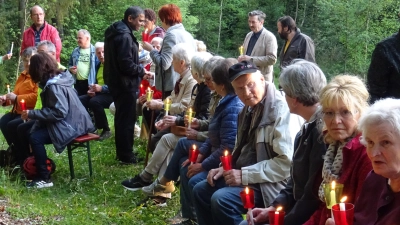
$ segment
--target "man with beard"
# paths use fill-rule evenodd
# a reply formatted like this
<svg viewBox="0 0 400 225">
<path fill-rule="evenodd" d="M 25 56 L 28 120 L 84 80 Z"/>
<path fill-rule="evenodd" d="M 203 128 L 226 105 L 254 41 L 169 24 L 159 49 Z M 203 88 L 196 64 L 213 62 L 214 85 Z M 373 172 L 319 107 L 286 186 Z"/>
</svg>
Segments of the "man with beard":
<svg viewBox="0 0 400 225">
<path fill-rule="evenodd" d="M 296 24 L 292 17 L 288 16 L 285 16 L 278 19 L 277 23 L 278 33 L 281 38 L 286 41 L 282 48 L 280 54 L 280 67 L 281 69 L 286 66 L 290 64 L 293 60 L 299 58 L 304 59 L 311 62 L 315 62 L 315 48 L 313 40 L 305 34 L 301 33 L 299 28 L 297 28 Z"/>
<path fill-rule="evenodd" d="M 266 16 L 262 11 L 258 10 L 253 11 L 248 13 L 248 24 L 251 30 L 246 36 L 243 45 L 244 51 L 244 55 L 240 55 L 238 58 L 238 62 L 245 61 L 252 61 L 259 69 L 263 75 L 266 81 L 273 82 L 273 66 L 276 62 L 277 58 L 277 41 L 275 36 L 269 31 L 263 27 L 264 20 Z"/>
<path fill-rule="evenodd" d="M 133 34 L 133 31 L 137 31 L 140 27 L 144 25 L 145 19 L 144 10 L 136 6 L 131 6 L 125 12 L 123 20 L 114 23 L 107 28 L 105 32 L 104 58 L 105 60 L 103 73 L 105 84 L 107 84 L 110 92 L 113 98 L 116 110 L 114 121 L 115 129 L 115 133 L 116 155 L 118 160 L 123 164 L 132 164 L 137 162 L 133 152 L 135 119 L 136 109 L 136 94 L 140 80 L 144 76 L 145 72 L 144 68 L 140 66 L 138 53 L 139 45 L 136 38 Z"/>
</svg>

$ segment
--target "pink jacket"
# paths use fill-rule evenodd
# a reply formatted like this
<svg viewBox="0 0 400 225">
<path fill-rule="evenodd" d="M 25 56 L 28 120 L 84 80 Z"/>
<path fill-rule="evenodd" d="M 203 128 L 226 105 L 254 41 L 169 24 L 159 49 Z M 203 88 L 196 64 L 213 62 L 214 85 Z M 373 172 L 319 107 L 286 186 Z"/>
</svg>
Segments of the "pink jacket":
<svg viewBox="0 0 400 225">
<path fill-rule="evenodd" d="M 50 25 L 46 22 L 45 21 L 44 26 L 44 27 L 41 33 L 40 38 L 41 41 L 46 40 L 48 40 L 52 42 L 56 47 L 56 57 L 58 62 L 60 62 L 60 55 L 62 46 L 60 37 L 58 32 L 56 28 Z M 21 48 L 21 52 L 28 47 L 35 46 L 35 29 L 36 29 L 35 25 L 32 25 L 32 26 L 25 30 L 23 34 L 23 36 Z"/>
</svg>

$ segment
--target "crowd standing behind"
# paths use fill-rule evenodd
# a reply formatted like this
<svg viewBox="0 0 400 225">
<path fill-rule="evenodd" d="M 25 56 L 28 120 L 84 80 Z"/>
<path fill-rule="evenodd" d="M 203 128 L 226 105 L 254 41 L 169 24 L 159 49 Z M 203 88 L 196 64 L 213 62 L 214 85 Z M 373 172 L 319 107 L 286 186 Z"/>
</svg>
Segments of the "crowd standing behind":
<svg viewBox="0 0 400 225">
<path fill-rule="evenodd" d="M 399 124 L 400 100 L 380 98 L 399 97 L 396 84 L 400 72 L 399 33 L 378 43 L 373 53 L 368 74 L 368 86 L 357 76 L 337 75 L 327 85 L 325 76 L 315 63 L 315 47 L 312 39 L 300 31 L 292 17 L 284 16 L 277 20 L 277 34 L 285 41 L 279 53 L 280 73 L 279 84 L 282 89 L 278 91 L 273 83 L 273 65 L 277 62 L 277 39 L 264 25 L 265 13 L 257 9 L 248 13 L 248 24 L 251 31 L 245 37 L 238 59 L 228 59 L 197 53 L 192 62 L 194 52 L 207 51 L 206 44 L 197 40 L 183 27 L 180 8 L 173 4 L 165 4 L 156 12 L 136 6 L 127 8 L 121 21 L 115 22 L 105 29 L 104 41 L 92 45 L 89 31 L 81 28 L 77 33 L 77 47 L 71 53 L 67 71 L 59 62 L 62 45 L 57 29 L 46 22 L 44 9 L 36 4 L 30 10 L 30 17 L 33 23 L 23 34 L 21 48 L 24 70 L 17 79 L 14 90 L 0 97 L 1 105 L 13 105 L 12 111 L 0 118 L 0 128 L 9 146 L 12 157 L 11 165 L 20 165 L 31 153 L 35 158 L 37 176 L 26 186 L 40 188 L 54 186 L 45 162 L 47 158 L 45 144 L 52 143 L 59 154 L 70 141 L 97 128 L 102 141 L 112 135 L 104 109 L 113 102 L 115 109 L 114 117 L 116 157 L 122 164 L 136 164 L 137 159 L 133 149 L 135 124 L 137 120 L 137 109 L 142 109 L 144 120 L 154 133 L 150 140 L 150 150 L 154 152 L 148 166 L 134 178 L 121 182 L 129 190 L 141 189 L 148 196 L 160 196 L 169 198 L 175 189 L 174 182 L 180 178 L 181 210 L 169 224 L 270 224 L 268 213 L 283 205 L 286 213 L 285 224 L 302 224 L 311 225 L 334 224 L 325 203 L 323 185 L 335 181 L 344 185 L 343 192 L 348 198 L 347 202 L 355 204 L 354 224 L 396 224 L 400 203 L 398 177 L 400 138 Z M 253 188 L 256 207 L 244 222 L 241 215 L 247 212 L 243 206 L 239 194 L 245 187 Z M 224 149 L 232 153 L 232 170 L 223 171 L 219 159 Z M 179 132 L 175 126 L 187 126 L 189 120 L 184 114 L 190 105 L 196 112 L 191 128 L 185 127 Z M 196 161 L 189 165 L 189 147 L 195 143 L 200 147 L 200 154 Z M 148 40 L 140 43 L 135 35 L 142 27 L 149 36 Z M 149 101 L 145 98 L 144 85 L 154 91 L 157 97 Z M 298 121 L 290 113 L 300 115 L 305 121 L 301 129 L 297 128 Z M 0 64 L 12 57 L 10 52 L 0 57 Z M 166 96 L 172 103 L 166 117 Z M 26 111 L 17 103 L 23 99 L 26 103 Z M 151 120 L 152 113 L 159 117 L 156 122 Z M 93 112 L 94 127 L 88 112 Z M 156 25 L 157 15 L 161 22 L 161 27 Z M 368 101 L 376 103 L 369 108 Z M 154 174 L 159 177 L 152 183 Z"/>
</svg>

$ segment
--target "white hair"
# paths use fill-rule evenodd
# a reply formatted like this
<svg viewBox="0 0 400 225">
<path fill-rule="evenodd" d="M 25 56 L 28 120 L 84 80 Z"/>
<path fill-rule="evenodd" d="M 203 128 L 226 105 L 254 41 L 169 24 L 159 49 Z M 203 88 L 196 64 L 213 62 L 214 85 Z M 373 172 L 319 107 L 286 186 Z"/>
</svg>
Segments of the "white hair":
<svg viewBox="0 0 400 225">
<path fill-rule="evenodd" d="M 194 73 L 197 73 L 200 80 L 204 80 L 204 75 L 203 77 L 202 70 L 204 65 L 212 56 L 210 53 L 206 52 L 196 52 L 191 61 L 191 68 Z"/>
<path fill-rule="evenodd" d="M 180 43 L 176 45 L 172 48 L 172 50 L 173 58 L 180 61 L 182 60 L 185 61 L 185 65 L 186 67 L 190 67 L 191 60 L 195 52 L 188 44 L 184 43 Z"/>
<path fill-rule="evenodd" d="M 85 29 L 81 29 L 77 32 L 80 33 L 81 32 L 82 33 L 87 37 L 90 39 L 91 39 L 91 35 L 90 35 L 89 31 L 88 31 Z"/>
<path fill-rule="evenodd" d="M 96 42 L 94 46 L 96 48 L 94 49 L 100 48 L 104 48 L 104 42 Z"/>
</svg>

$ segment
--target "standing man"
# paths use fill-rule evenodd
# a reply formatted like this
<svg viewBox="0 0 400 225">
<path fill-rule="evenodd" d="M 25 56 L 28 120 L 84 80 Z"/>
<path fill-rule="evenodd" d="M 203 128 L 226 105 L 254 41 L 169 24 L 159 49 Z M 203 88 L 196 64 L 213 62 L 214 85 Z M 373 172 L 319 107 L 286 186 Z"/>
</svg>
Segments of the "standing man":
<svg viewBox="0 0 400 225">
<path fill-rule="evenodd" d="M 313 40 L 305 34 L 301 33 L 299 28 L 297 28 L 296 24 L 292 17 L 288 16 L 284 16 L 279 18 L 277 22 L 278 34 L 285 42 L 284 46 L 282 46 L 280 53 L 280 65 L 281 71 L 283 67 L 288 65 L 295 59 L 300 58 L 315 63 L 315 48 Z"/>
<path fill-rule="evenodd" d="M 262 74 L 263 74 L 266 81 L 273 82 L 273 66 L 276 62 L 277 58 L 277 49 L 278 47 L 276 37 L 269 31 L 265 27 L 264 29 L 263 25 L 266 15 L 262 11 L 258 10 L 253 11 L 248 13 L 248 24 L 251 30 L 246 36 L 243 44 L 244 50 L 244 55 L 239 56 L 238 61 L 252 61 L 259 69 Z"/>
<path fill-rule="evenodd" d="M 400 98 L 400 30 L 398 33 L 393 35 L 378 43 L 372 55 L 371 62 L 368 72 L 367 81 L 369 92 L 371 97 L 370 102 L 372 104 L 377 100 L 390 97 L 393 98 Z"/>
<path fill-rule="evenodd" d="M 50 25 L 44 20 L 45 14 L 44 10 L 38 5 L 34 5 L 30 10 L 30 15 L 33 22 L 32 26 L 25 30 L 23 34 L 22 42 L 21 47 L 21 54 L 26 47 L 31 47 L 37 46 L 38 43 L 43 40 L 48 40 L 52 42 L 56 47 L 56 58 L 59 63 L 60 61 L 60 55 L 62 47 L 61 40 L 58 32 L 56 28 Z"/>
<path fill-rule="evenodd" d="M 84 95 L 87 93 L 89 85 L 96 84 L 96 68 L 99 66 L 100 62 L 96 55 L 96 51 L 94 46 L 90 43 L 91 39 L 90 33 L 84 29 L 80 29 L 77 34 L 77 40 L 78 46 L 73 51 L 70 58 L 68 66 L 69 70 L 74 77 L 75 78 L 75 82 L 74 86 L 78 93 L 78 96 Z"/>
<path fill-rule="evenodd" d="M 104 80 L 108 87 L 113 98 L 116 109 L 114 121 L 115 129 L 115 138 L 117 159 L 122 163 L 128 164 L 137 163 L 136 158 L 133 152 L 135 119 L 136 109 L 136 94 L 140 80 L 144 76 L 145 72 L 144 68 L 139 65 L 139 55 L 138 53 L 139 45 L 136 38 L 133 34 L 133 31 L 137 31 L 140 27 L 144 25 L 145 20 L 144 11 L 140 7 L 132 6 L 125 11 L 123 20 L 114 23 L 107 28 L 105 32 L 105 45 L 104 52 L 105 56 L 104 71 Z"/>
</svg>

